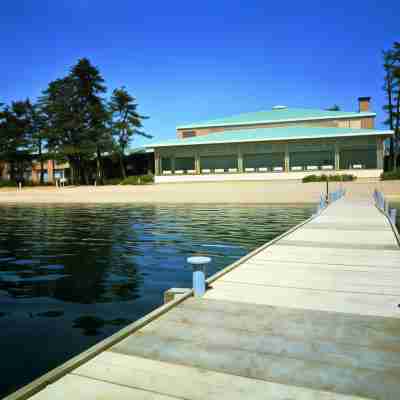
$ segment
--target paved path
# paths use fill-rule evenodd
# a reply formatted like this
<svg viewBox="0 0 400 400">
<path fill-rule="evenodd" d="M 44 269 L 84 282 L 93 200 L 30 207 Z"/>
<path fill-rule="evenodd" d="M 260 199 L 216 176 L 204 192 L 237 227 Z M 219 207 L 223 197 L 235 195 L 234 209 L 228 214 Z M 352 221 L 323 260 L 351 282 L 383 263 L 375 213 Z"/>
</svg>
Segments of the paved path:
<svg viewBox="0 0 400 400">
<path fill-rule="evenodd" d="M 327 208 L 323 213 L 274 243 L 258 251 L 212 283 L 204 298 L 189 297 L 162 314 L 89 360 L 81 359 L 77 368 L 70 368 L 68 373 L 31 398 L 36 400 L 71 399 L 194 399 L 234 399 L 302 400 L 377 399 L 399 400 L 400 394 L 400 249 L 390 224 L 371 201 L 340 199 Z M 12 399 L 22 399 L 21 392 Z"/>
</svg>

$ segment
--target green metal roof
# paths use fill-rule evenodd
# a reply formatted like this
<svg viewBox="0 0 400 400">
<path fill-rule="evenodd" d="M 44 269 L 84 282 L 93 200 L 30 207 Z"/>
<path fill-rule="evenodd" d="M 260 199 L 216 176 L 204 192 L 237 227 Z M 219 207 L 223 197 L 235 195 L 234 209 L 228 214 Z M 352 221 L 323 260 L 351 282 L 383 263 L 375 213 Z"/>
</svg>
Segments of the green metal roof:
<svg viewBox="0 0 400 400">
<path fill-rule="evenodd" d="M 149 143 L 144 147 L 159 147 L 180 146 L 242 142 L 272 141 L 287 140 L 316 139 L 361 136 L 389 136 L 394 132 L 372 129 L 335 128 L 317 127 L 280 127 L 278 128 L 261 128 L 245 130 L 239 130 L 227 131 L 200 136 L 183 139 L 175 139 L 162 142 Z"/>
<path fill-rule="evenodd" d="M 366 112 L 360 112 L 326 111 L 328 110 L 314 109 L 292 108 L 284 107 L 286 108 L 274 108 L 270 110 L 246 113 L 236 115 L 228 117 L 177 126 L 177 129 L 188 129 L 206 127 L 241 125 L 294 121 L 316 120 L 321 119 L 369 117 L 367 116 L 375 117 L 376 113 Z"/>
<path fill-rule="evenodd" d="M 150 149 L 145 146 L 141 147 L 139 147 L 133 148 L 128 150 L 128 154 L 130 155 L 137 154 L 143 154 L 147 153 L 152 152 L 151 149 Z"/>
</svg>

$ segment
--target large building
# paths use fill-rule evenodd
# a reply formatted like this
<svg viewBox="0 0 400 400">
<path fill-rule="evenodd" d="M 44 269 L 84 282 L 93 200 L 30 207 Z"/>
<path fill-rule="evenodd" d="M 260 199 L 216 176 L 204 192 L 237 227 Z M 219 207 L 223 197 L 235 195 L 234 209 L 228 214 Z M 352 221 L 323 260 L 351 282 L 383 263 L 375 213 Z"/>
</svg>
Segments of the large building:
<svg viewBox="0 0 400 400">
<path fill-rule="evenodd" d="M 177 139 L 149 144 L 154 150 L 155 170 L 155 183 L 195 181 L 296 179 L 311 174 L 334 173 L 350 173 L 359 177 L 378 177 L 383 169 L 383 141 L 391 136 L 394 132 L 374 129 L 374 122 L 376 114 L 370 111 L 370 97 L 360 97 L 358 112 L 350 112 L 292 108 L 284 106 L 276 106 L 269 110 L 236 115 L 230 117 L 177 126 Z"/>
</svg>

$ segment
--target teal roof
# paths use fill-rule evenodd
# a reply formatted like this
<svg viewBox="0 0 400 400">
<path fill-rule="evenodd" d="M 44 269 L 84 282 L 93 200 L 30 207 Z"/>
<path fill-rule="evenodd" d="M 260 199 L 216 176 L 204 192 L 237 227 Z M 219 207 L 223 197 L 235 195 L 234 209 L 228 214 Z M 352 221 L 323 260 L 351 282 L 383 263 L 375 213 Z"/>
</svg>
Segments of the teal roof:
<svg viewBox="0 0 400 400">
<path fill-rule="evenodd" d="M 360 112 L 326 111 L 328 110 L 314 109 L 292 108 L 284 107 L 286 108 L 278 108 L 269 110 L 239 114 L 224 118 L 215 119 L 177 126 L 177 129 L 188 129 L 206 127 L 222 126 L 243 125 L 280 122 L 293 121 L 298 121 L 322 119 L 341 118 L 352 118 L 372 116 L 373 117 L 377 115 L 375 113 L 367 112 Z"/>
<path fill-rule="evenodd" d="M 139 147 L 133 148 L 128 150 L 128 154 L 130 155 L 137 154 L 142 154 L 152 152 L 145 146 L 143 147 Z"/>
<path fill-rule="evenodd" d="M 336 128 L 316 127 L 280 127 L 278 128 L 263 128 L 240 130 L 225 131 L 217 133 L 183 139 L 175 139 L 152 143 L 147 144 L 146 147 L 156 147 L 179 146 L 225 143 L 246 142 L 268 141 L 289 140 L 314 139 L 346 137 L 363 136 L 389 136 L 394 132 L 371 129 Z"/>
</svg>

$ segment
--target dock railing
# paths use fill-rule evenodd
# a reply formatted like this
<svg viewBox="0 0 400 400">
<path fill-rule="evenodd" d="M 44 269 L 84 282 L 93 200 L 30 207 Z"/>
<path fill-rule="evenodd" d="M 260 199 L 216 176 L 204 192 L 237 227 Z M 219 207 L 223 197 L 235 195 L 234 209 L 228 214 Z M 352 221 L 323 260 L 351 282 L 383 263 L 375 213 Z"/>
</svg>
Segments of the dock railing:
<svg viewBox="0 0 400 400">
<path fill-rule="evenodd" d="M 321 194 L 320 199 L 319 206 L 318 204 L 317 214 L 321 213 L 328 205 L 329 204 L 334 202 L 345 196 L 346 191 L 344 188 L 340 188 L 335 191 L 331 192 L 327 195 L 325 194 Z"/>
<path fill-rule="evenodd" d="M 396 225 L 397 211 L 395 208 L 390 208 L 390 204 L 383 194 L 383 193 L 375 189 L 373 196 L 375 203 L 376 207 L 384 214 L 387 216 L 394 226 Z"/>
</svg>

